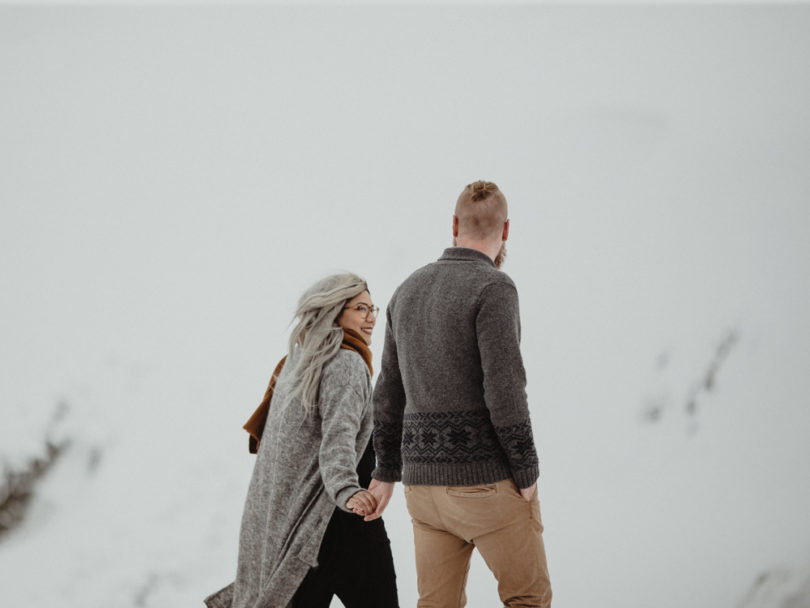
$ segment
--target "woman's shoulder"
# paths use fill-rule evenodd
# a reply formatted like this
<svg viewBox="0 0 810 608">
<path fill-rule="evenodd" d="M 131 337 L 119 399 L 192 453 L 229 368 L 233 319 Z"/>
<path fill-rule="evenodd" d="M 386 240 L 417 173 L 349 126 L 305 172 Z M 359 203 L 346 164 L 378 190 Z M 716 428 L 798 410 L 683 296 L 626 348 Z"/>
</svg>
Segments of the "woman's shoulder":
<svg viewBox="0 0 810 608">
<path fill-rule="evenodd" d="M 329 361 L 325 367 L 327 369 L 336 369 L 334 371 L 349 372 L 364 376 L 368 375 L 368 367 L 360 354 L 356 351 L 344 348 L 340 348 L 334 357 Z"/>
<path fill-rule="evenodd" d="M 322 373 L 319 396 L 320 409 L 330 409 L 329 402 L 333 405 L 339 404 L 339 410 L 347 407 L 360 413 L 365 417 L 369 412 L 372 396 L 370 376 L 367 366 L 359 354 L 342 348 L 324 367 Z"/>
<path fill-rule="evenodd" d="M 361 383 L 364 384 L 370 382 L 370 375 L 368 367 L 360 354 L 352 350 L 341 348 L 336 354 L 324 367 L 323 373 L 325 378 L 336 380 L 342 383 L 351 384 Z"/>
</svg>

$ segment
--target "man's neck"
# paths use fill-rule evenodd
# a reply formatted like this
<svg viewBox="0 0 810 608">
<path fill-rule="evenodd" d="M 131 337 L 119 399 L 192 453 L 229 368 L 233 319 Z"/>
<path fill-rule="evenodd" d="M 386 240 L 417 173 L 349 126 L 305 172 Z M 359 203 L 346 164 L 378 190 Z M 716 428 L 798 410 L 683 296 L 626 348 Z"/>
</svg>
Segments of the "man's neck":
<svg viewBox="0 0 810 608">
<path fill-rule="evenodd" d="M 455 239 L 455 246 L 470 248 L 485 254 L 494 262 L 501 248 L 501 242 L 483 241 L 479 241 L 468 239 Z"/>
</svg>

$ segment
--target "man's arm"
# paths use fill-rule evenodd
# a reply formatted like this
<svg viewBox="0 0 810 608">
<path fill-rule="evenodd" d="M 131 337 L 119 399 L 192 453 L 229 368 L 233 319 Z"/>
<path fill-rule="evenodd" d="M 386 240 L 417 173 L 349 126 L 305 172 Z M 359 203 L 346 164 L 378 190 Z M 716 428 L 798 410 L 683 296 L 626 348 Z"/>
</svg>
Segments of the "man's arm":
<svg viewBox="0 0 810 608">
<path fill-rule="evenodd" d="M 398 361 L 397 347 L 392 327 L 392 311 L 390 303 L 386 315 L 386 330 L 380 375 L 376 384 L 373 395 L 374 421 L 373 443 L 378 464 L 372 473 L 372 481 L 368 490 L 377 498 L 377 508 L 374 514 L 366 517 L 366 520 L 378 518 L 387 505 L 393 492 L 394 482 L 401 480 L 402 459 L 401 448 L 402 424 L 406 398 Z"/>
<path fill-rule="evenodd" d="M 479 299 L 479 308 L 476 320 L 476 329 L 483 374 L 484 396 L 490 417 L 501 446 L 508 460 L 516 486 L 530 494 L 539 474 L 538 460 L 534 443 L 525 387 L 526 379 L 520 348 L 520 327 L 518 298 L 516 288 L 506 276 L 505 280 L 486 286 Z"/>
</svg>

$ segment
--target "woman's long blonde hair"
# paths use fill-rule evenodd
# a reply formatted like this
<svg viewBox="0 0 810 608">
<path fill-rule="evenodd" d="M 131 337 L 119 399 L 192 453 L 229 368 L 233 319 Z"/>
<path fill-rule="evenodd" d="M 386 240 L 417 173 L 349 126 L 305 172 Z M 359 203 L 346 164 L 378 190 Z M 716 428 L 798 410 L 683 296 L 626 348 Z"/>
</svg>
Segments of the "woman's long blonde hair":
<svg viewBox="0 0 810 608">
<path fill-rule="evenodd" d="M 300 394 L 307 415 L 317 404 L 322 370 L 325 364 L 337 354 L 343 339 L 343 329 L 335 323 L 347 302 L 368 289 L 366 282 L 356 275 L 349 273 L 326 276 L 309 288 L 299 300 L 295 316 L 298 321 L 289 338 L 289 354 L 295 365 L 291 372 L 292 389 L 293 395 Z"/>
</svg>

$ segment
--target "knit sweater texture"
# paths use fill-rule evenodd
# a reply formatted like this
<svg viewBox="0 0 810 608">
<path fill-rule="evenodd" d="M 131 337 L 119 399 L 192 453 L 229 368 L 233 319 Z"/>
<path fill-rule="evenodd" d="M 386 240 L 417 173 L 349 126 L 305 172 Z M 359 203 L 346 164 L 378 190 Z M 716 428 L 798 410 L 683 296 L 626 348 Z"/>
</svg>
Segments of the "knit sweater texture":
<svg viewBox="0 0 810 608">
<path fill-rule="evenodd" d="M 290 370 L 295 368 L 297 349 L 283 368 L 277 382 L 260 444 L 244 508 L 241 526 L 236 581 L 205 599 L 208 608 L 287 608 L 295 592 L 311 567 L 317 566 L 320 546 L 329 521 L 336 507 L 347 512 L 346 503 L 352 495 L 361 490 L 356 469 L 363 455 L 372 432 L 371 387 L 369 368 L 358 352 L 342 349 L 323 367 L 316 410 L 309 417 L 305 414 L 300 395 L 293 391 Z"/>
<path fill-rule="evenodd" d="M 514 282 L 483 253 L 466 247 L 447 248 L 439 260 L 418 270 L 403 282 L 389 301 L 381 371 L 373 394 L 374 416 L 374 445 L 378 462 L 372 476 L 378 480 L 430 485 L 471 485 L 490 483 L 511 477 L 520 488 L 528 487 L 537 480 L 539 470 L 525 390 L 526 380 L 520 349 L 520 328 L 518 295 Z"/>
</svg>

